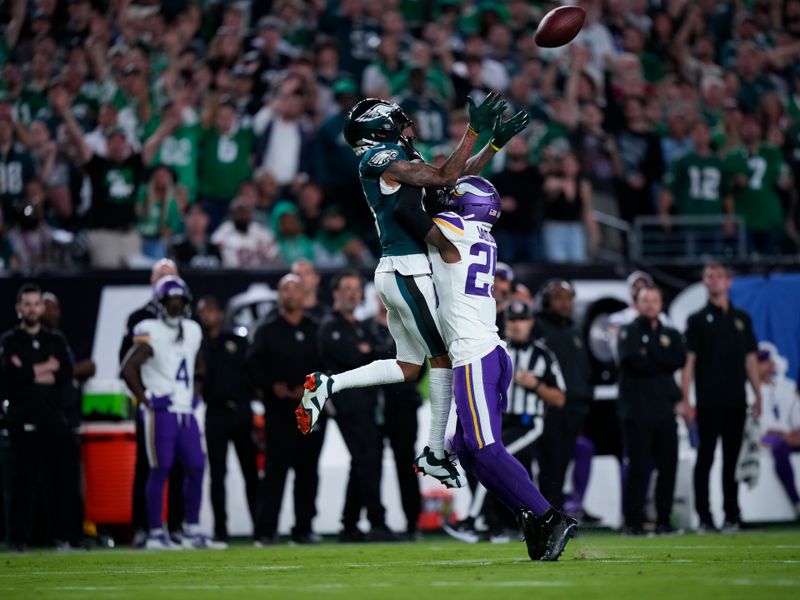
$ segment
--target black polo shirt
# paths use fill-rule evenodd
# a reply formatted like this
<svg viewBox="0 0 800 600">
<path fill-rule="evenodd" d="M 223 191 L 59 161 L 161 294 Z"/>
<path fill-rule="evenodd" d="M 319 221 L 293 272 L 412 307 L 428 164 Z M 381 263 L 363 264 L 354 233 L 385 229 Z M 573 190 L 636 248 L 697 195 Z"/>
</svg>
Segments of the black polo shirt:
<svg viewBox="0 0 800 600">
<path fill-rule="evenodd" d="M 203 381 L 203 396 L 208 408 L 235 408 L 241 405 L 247 405 L 254 396 L 251 389 L 245 364 L 248 343 L 246 339 L 230 332 L 224 332 L 214 338 L 204 337 L 201 348 L 205 361 L 206 372 Z"/>
<path fill-rule="evenodd" d="M 745 386 L 747 379 L 745 364 L 746 354 L 757 352 L 757 345 L 750 316 L 745 312 L 730 305 L 727 312 L 709 302 L 703 309 L 691 315 L 688 320 L 686 334 L 687 350 L 696 355 L 695 370 L 695 385 L 698 408 L 708 407 L 723 408 L 744 408 L 746 404 L 746 393 Z"/>
</svg>

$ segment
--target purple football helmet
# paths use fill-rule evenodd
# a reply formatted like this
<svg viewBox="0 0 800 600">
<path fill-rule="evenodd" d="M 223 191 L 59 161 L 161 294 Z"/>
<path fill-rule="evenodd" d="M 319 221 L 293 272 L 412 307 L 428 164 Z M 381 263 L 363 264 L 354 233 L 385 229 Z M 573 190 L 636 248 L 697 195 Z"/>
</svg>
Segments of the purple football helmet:
<svg viewBox="0 0 800 600">
<path fill-rule="evenodd" d="M 499 194 L 491 182 L 479 176 L 471 175 L 459 178 L 450 193 L 450 198 L 452 202 L 453 210 L 467 220 L 482 222 L 492 227 L 497 221 L 501 212 L 501 207 Z"/>
<path fill-rule="evenodd" d="M 183 298 L 185 302 L 184 309 L 184 316 L 191 316 L 191 294 L 188 287 L 184 281 L 176 276 L 169 275 L 161 278 L 155 283 L 154 294 L 161 308 L 162 317 L 171 324 L 174 319 L 169 316 L 164 308 L 164 303 L 168 298 L 175 297 L 179 297 Z"/>
</svg>

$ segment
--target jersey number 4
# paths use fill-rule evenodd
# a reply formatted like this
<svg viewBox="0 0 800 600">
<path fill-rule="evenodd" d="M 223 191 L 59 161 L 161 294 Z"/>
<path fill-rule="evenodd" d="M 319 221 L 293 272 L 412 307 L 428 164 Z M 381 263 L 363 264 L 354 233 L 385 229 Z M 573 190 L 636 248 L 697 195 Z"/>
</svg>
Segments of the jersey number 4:
<svg viewBox="0 0 800 600">
<path fill-rule="evenodd" d="M 484 282 L 479 284 L 477 280 L 479 274 L 484 274 L 489 276 L 493 280 L 496 268 L 496 248 L 487 244 L 481 242 L 472 245 L 470 249 L 470 255 L 484 258 L 470 264 L 467 274 L 467 278 L 465 288 L 465 293 L 469 295 L 487 297 L 491 296 L 492 283 Z"/>
<path fill-rule="evenodd" d="M 176 374 L 176 381 L 184 383 L 185 387 L 188 389 L 190 386 L 188 370 L 187 366 L 186 359 L 182 359 Z"/>
</svg>

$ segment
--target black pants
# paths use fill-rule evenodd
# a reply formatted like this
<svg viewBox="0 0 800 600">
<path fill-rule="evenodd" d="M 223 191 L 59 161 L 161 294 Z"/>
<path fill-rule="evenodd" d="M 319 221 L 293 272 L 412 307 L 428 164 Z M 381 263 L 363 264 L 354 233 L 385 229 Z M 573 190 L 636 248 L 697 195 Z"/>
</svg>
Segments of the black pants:
<svg viewBox="0 0 800 600">
<path fill-rule="evenodd" d="M 658 525 L 669 525 L 674 496 L 678 453 L 677 426 L 674 419 L 652 422 L 626 421 L 622 424 L 625 446 L 629 463 L 625 492 L 626 504 L 625 522 L 630 527 L 640 528 L 644 520 L 644 509 L 651 466 L 655 464 L 658 474 L 655 493 L 655 497 Z"/>
<path fill-rule="evenodd" d="M 246 404 L 241 404 L 232 408 L 211 406 L 206 410 L 205 433 L 210 473 L 211 500 L 214 516 L 214 534 L 216 539 L 228 540 L 226 504 L 226 492 L 225 485 L 228 445 L 232 442 L 238 458 L 245 484 L 245 489 L 251 520 L 255 518 L 257 508 L 258 478 L 256 459 L 256 448 L 253 438 L 253 419 L 250 407 Z"/>
<path fill-rule="evenodd" d="M 412 533 L 416 531 L 421 509 L 421 498 L 418 478 L 413 468 L 413 463 L 416 456 L 415 446 L 418 427 L 416 405 L 398 399 L 394 401 L 390 399 L 384 407 L 384 419 L 383 432 L 391 447 L 395 460 L 402 505 L 407 521 L 407 532 Z"/>
<path fill-rule="evenodd" d="M 698 407 L 697 412 L 699 443 L 694 473 L 695 506 L 700 520 L 707 523 L 712 522 L 709 504 L 709 477 L 714 458 L 718 438 L 722 439 L 723 466 L 722 471 L 722 483 L 725 517 L 727 521 L 736 522 L 740 517 L 738 498 L 738 484 L 735 479 L 735 469 L 742 443 L 746 411 L 746 407 L 734 408 Z"/>
<path fill-rule="evenodd" d="M 336 420 L 351 457 L 350 470 L 342 521 L 344 530 L 349 531 L 356 529 L 361 513 L 362 508 L 366 508 L 368 520 L 373 528 L 385 527 L 385 510 L 381 502 L 380 488 L 381 482 L 383 445 L 381 433 L 375 419 L 375 402 L 360 399 L 336 402 Z"/>
<path fill-rule="evenodd" d="M 30 544 L 35 517 L 37 530 L 45 532 L 45 542 L 49 543 L 55 540 L 74 541 L 69 522 L 73 511 L 73 499 L 70 491 L 71 433 L 64 418 L 56 408 L 37 403 L 37 407 L 30 407 L 23 413 L 14 416 L 9 425 L 10 438 L 13 455 L 11 503 L 10 510 L 10 541 L 13 546 Z M 41 489 L 44 493 L 43 502 L 36 502 L 36 489 Z"/>
<path fill-rule="evenodd" d="M 532 464 L 540 452 L 541 430 L 537 431 L 532 425 L 521 425 L 519 417 L 508 415 L 504 420 L 502 432 L 503 444 L 513 456 L 519 460 L 532 477 Z M 490 492 L 487 493 L 483 511 L 489 530 L 508 529 L 517 527 L 514 514 Z"/>
<path fill-rule="evenodd" d="M 560 410 L 551 410 L 546 416 L 541 445 L 540 478 L 540 490 L 546 499 L 555 507 L 559 509 L 563 507 L 563 490 L 567 468 L 574 454 L 577 439 L 582 429 L 583 419 Z"/>
<path fill-rule="evenodd" d="M 148 523 L 145 490 L 150 470 L 147 456 L 143 422 L 141 414 L 137 409 L 136 428 L 136 459 L 134 476 L 132 517 L 134 530 L 146 532 L 149 528 Z M 169 475 L 168 496 L 168 529 L 173 532 L 181 531 L 184 518 L 184 496 L 183 492 L 184 476 L 181 461 L 175 460 Z"/>
<path fill-rule="evenodd" d="M 318 485 L 318 462 L 324 438 L 325 424 L 325 414 L 321 416 L 317 429 L 309 435 L 304 435 L 299 432 L 294 412 L 296 405 L 275 407 L 269 400 L 266 404 L 265 419 L 265 473 L 259 484 L 255 531 L 256 538 L 270 537 L 276 534 L 287 474 L 290 468 L 294 470 L 294 501 L 295 519 L 294 534 L 301 535 L 310 533 L 312 520 L 316 514 L 316 500 Z"/>
</svg>

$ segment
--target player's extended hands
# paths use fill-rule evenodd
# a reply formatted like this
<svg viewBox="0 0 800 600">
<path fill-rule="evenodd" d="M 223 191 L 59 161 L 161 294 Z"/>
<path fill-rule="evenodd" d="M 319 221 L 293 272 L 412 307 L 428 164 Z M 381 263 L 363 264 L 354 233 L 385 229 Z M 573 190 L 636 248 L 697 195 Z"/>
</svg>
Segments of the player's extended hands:
<svg viewBox="0 0 800 600">
<path fill-rule="evenodd" d="M 498 92 L 490 92 L 481 104 L 477 106 L 472 98 L 468 96 L 469 129 L 477 134 L 484 130 L 493 126 L 497 118 L 505 111 L 506 102 Z"/>
<path fill-rule="evenodd" d="M 507 121 L 503 121 L 502 115 L 498 115 L 493 128 L 493 136 L 491 143 L 496 149 L 500 149 L 506 144 L 516 135 L 521 132 L 528 126 L 529 120 L 529 114 L 524 110 L 517 113 Z"/>
</svg>

